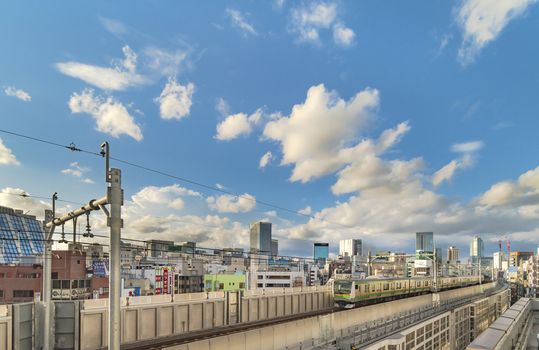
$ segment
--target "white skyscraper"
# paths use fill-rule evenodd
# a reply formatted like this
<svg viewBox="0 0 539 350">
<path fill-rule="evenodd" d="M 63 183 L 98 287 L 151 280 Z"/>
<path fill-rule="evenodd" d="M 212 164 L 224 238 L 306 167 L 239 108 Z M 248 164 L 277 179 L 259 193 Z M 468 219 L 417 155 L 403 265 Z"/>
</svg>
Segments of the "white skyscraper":
<svg viewBox="0 0 539 350">
<path fill-rule="evenodd" d="M 340 240 L 339 245 L 339 255 L 344 256 L 358 256 L 362 255 L 362 243 L 361 239 L 347 239 L 345 240 Z"/>
</svg>

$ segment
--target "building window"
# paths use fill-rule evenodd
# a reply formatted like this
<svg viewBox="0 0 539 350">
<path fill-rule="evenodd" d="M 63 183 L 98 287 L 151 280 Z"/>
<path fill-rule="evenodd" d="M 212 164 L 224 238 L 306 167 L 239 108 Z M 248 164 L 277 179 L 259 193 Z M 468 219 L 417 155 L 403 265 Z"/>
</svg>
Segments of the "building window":
<svg viewBox="0 0 539 350">
<path fill-rule="evenodd" d="M 0 299 L 3 299 L 4 297 L 4 290 L 0 290 Z"/>
<path fill-rule="evenodd" d="M 58 272 L 52 272 L 52 279 L 58 279 Z"/>
<path fill-rule="evenodd" d="M 13 293 L 13 297 L 16 298 L 30 298 L 34 296 L 34 291 L 32 290 L 14 290 Z"/>
</svg>

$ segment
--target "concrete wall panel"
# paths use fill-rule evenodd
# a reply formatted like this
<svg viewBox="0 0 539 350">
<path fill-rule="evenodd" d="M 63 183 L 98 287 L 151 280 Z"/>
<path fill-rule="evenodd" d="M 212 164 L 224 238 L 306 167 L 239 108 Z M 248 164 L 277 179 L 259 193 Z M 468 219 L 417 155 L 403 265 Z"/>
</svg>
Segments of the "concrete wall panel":
<svg viewBox="0 0 539 350">
<path fill-rule="evenodd" d="M 175 308 L 175 333 L 177 334 L 184 333 L 189 331 L 189 305 L 177 305 Z"/>
<path fill-rule="evenodd" d="M 263 297 L 259 299 L 258 308 L 258 319 L 261 320 L 267 319 L 267 315 L 268 311 L 267 312 L 268 302 L 267 303 L 268 298 L 267 297 Z"/>
<path fill-rule="evenodd" d="M 190 304 L 189 307 L 189 316 L 188 318 L 189 322 L 189 326 L 188 330 L 191 331 L 201 330 L 203 327 L 203 305 L 202 303 L 198 303 L 196 304 Z"/>
<path fill-rule="evenodd" d="M 226 305 L 224 301 L 215 301 L 214 304 L 214 319 L 213 324 L 214 322 L 214 327 L 219 327 L 225 325 L 226 320 L 225 317 L 225 311 L 226 313 L 225 307 Z"/>
<path fill-rule="evenodd" d="M 158 313 L 157 332 L 158 336 L 169 336 L 174 334 L 174 308 L 171 304 L 171 306 L 162 306 L 158 308 Z"/>
<path fill-rule="evenodd" d="M 203 328 L 206 329 L 210 329 L 214 327 L 214 304 L 210 302 L 203 304 L 204 317 L 203 320 Z"/>
<path fill-rule="evenodd" d="M 107 320 L 104 312 L 91 312 L 81 315 L 81 330 L 80 337 L 81 339 L 80 344 L 82 350 L 88 350 L 100 348 L 106 346 L 106 338 L 105 329 Z"/>
<path fill-rule="evenodd" d="M 246 348 L 245 344 L 246 344 L 245 332 L 241 333 L 238 333 L 232 334 L 228 336 L 228 349 L 248 350 L 253 349 L 257 349 L 255 348 Z M 222 345 L 225 345 L 224 341 Z"/>
<path fill-rule="evenodd" d="M 122 330 L 123 328 L 122 341 L 125 342 L 132 342 L 138 340 L 138 331 L 137 327 L 138 321 L 138 309 L 132 310 L 123 310 L 122 321 Z"/>
<path fill-rule="evenodd" d="M 149 308 L 144 308 L 140 310 L 140 314 L 139 333 L 140 335 L 139 340 L 151 339 L 156 337 L 157 333 L 156 329 L 157 329 L 157 307 L 151 307 Z"/>
<path fill-rule="evenodd" d="M 210 349 L 212 350 L 229 349 L 230 349 L 228 336 L 223 336 L 219 337 L 213 338 L 209 340 Z"/>
<path fill-rule="evenodd" d="M 275 349 L 274 344 L 274 338 L 273 331 L 274 331 L 273 327 L 265 327 L 260 329 L 259 330 L 259 335 L 261 340 L 260 345 L 260 350 L 273 350 Z"/>
</svg>

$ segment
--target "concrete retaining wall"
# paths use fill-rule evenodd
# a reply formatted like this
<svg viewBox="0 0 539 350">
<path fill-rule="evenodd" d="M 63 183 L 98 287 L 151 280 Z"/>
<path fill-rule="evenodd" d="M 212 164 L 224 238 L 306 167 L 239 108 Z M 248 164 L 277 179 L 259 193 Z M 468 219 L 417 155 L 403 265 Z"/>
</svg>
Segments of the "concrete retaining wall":
<svg viewBox="0 0 539 350">
<path fill-rule="evenodd" d="M 317 346 L 323 346 L 337 339 L 350 336 L 349 332 L 356 326 L 368 321 L 391 319 L 403 314 L 410 313 L 414 310 L 433 306 L 435 297 L 438 301 L 444 301 L 458 299 L 478 293 L 481 289 L 478 285 L 465 288 L 442 292 L 434 297 L 434 294 L 425 295 L 399 300 L 333 313 L 327 315 L 311 317 L 234 334 L 222 336 L 167 348 L 167 350 L 238 350 L 261 349 L 267 350 L 286 349 L 311 349 Z M 485 290 L 495 285 L 484 285 Z"/>
<path fill-rule="evenodd" d="M 124 344 L 221 327 L 235 323 L 245 323 L 331 308 L 333 304 L 331 292 L 327 287 L 311 287 L 283 289 L 247 291 L 243 294 L 230 292 L 221 292 L 199 293 L 142 297 L 122 298 L 122 343 Z M 82 301 L 80 312 L 80 349 L 86 350 L 106 347 L 108 340 L 107 332 L 108 322 L 108 299 L 103 299 Z"/>
</svg>

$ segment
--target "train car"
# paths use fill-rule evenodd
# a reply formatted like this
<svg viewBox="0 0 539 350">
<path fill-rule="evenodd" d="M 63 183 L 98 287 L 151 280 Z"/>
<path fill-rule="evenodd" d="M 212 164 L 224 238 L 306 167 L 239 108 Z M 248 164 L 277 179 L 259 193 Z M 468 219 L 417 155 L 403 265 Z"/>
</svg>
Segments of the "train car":
<svg viewBox="0 0 539 350">
<path fill-rule="evenodd" d="M 458 277 L 443 277 L 437 278 L 437 286 L 434 286 L 434 279 L 430 277 L 391 279 L 369 279 L 357 280 L 349 279 L 333 280 L 334 303 L 336 307 L 351 308 L 357 305 L 363 305 L 369 303 L 392 300 L 404 297 L 423 294 L 431 292 L 435 288 L 439 290 L 449 289 L 471 285 L 479 283 L 479 277 L 475 276 L 462 276 Z"/>
</svg>

